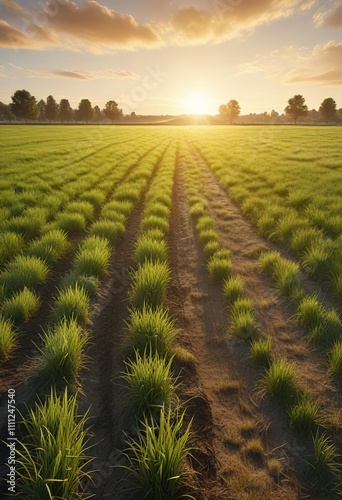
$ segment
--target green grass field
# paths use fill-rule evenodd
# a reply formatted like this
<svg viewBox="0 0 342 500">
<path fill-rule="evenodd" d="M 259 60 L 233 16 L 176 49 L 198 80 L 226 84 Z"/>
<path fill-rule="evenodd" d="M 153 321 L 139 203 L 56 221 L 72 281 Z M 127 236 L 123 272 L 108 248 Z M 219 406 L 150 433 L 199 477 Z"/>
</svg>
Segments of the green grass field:
<svg viewBox="0 0 342 500">
<path fill-rule="evenodd" d="M 329 498 L 340 498 L 342 433 L 340 407 L 342 368 L 342 176 L 341 127 L 242 126 L 1 126 L 0 159 L 0 375 L 5 375 L 8 388 L 32 382 L 39 397 L 53 391 L 40 407 L 29 400 L 21 451 L 19 489 L 43 499 L 68 494 L 76 498 L 99 491 L 87 479 L 89 455 L 105 463 L 104 449 L 95 440 L 104 436 L 94 428 L 94 447 L 86 451 L 87 418 L 77 416 L 75 395 L 89 406 L 93 403 L 86 381 L 93 370 L 98 384 L 94 413 L 101 419 L 109 397 L 124 389 L 118 410 L 126 419 L 106 415 L 121 447 L 126 488 L 137 493 L 137 498 L 172 499 L 209 487 L 211 478 L 197 460 L 215 437 L 223 448 L 212 448 L 231 475 L 226 484 L 233 498 L 278 498 L 281 491 L 289 500 L 328 491 Z M 73 419 L 66 426 L 64 408 L 58 427 L 58 448 L 52 439 L 55 423 L 37 440 L 37 425 L 41 415 L 71 404 Z M 77 442 L 69 488 L 64 474 L 41 462 L 38 482 L 34 465 L 44 456 L 63 465 L 71 457 L 68 443 Z M 267 426 L 276 432 L 280 421 L 283 433 L 268 443 Z M 303 462 L 294 453 L 296 439 L 303 445 Z M 200 392 L 209 409 L 194 406 Z M 280 453 L 285 439 L 290 449 L 286 458 Z M 39 455 L 34 448 L 36 442 L 43 448 Z M 124 500 L 124 488 L 116 498 Z M 19 371 L 25 361 L 29 369 Z M 305 472 L 293 474 L 297 466 Z M 111 475 L 105 481 L 111 487 Z"/>
</svg>

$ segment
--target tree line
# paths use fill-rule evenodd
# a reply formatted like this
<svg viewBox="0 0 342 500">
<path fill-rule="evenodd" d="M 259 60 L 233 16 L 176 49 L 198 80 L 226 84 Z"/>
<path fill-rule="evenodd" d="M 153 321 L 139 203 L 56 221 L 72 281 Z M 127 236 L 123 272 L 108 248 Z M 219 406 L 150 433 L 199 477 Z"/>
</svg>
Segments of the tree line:
<svg viewBox="0 0 342 500">
<path fill-rule="evenodd" d="M 270 114 L 266 112 L 259 114 L 251 114 L 243 116 L 244 122 L 279 123 L 284 122 L 283 118 L 288 117 L 294 120 L 294 123 L 297 124 L 299 118 L 310 116 L 312 122 L 337 123 L 342 121 L 342 108 L 337 109 L 336 101 L 330 97 L 323 100 L 318 110 L 309 110 L 307 105 L 305 103 L 305 99 L 302 95 L 298 94 L 288 100 L 288 104 L 284 109 L 284 115 L 280 115 L 277 111 L 273 110 Z M 237 100 L 233 99 L 226 104 L 220 105 L 218 110 L 221 118 L 231 124 L 235 122 L 240 115 L 241 109 Z"/>
<path fill-rule="evenodd" d="M 81 99 L 77 109 L 72 109 L 68 99 L 61 99 L 59 104 L 52 95 L 37 102 L 36 98 L 24 89 L 15 91 L 11 98 L 12 102 L 7 105 L 0 101 L 0 121 L 26 121 L 38 120 L 42 122 L 60 122 L 64 123 L 77 122 L 94 122 L 99 123 L 106 120 L 113 122 L 119 120 L 123 117 L 123 113 L 115 100 L 108 101 L 102 111 L 97 105 L 93 107 L 89 99 Z M 236 122 L 251 123 L 286 123 L 289 117 L 296 125 L 300 118 L 307 122 L 317 123 L 321 122 L 328 123 L 342 123 L 342 108 L 337 109 L 336 101 L 330 97 L 323 100 L 318 111 L 314 109 L 309 110 L 302 95 L 298 94 L 289 99 L 282 115 L 274 110 L 257 114 L 253 113 L 241 116 L 241 109 L 237 100 L 233 99 L 227 103 L 219 106 L 219 115 L 223 121 L 232 124 Z M 131 112 L 131 117 L 136 117 L 135 113 Z"/>
<path fill-rule="evenodd" d="M 58 103 L 52 95 L 48 96 L 45 102 L 42 98 L 39 102 L 26 90 L 17 90 L 11 98 L 12 102 L 8 105 L 0 102 L 0 120 L 10 121 L 15 120 L 22 120 L 26 122 L 32 120 L 37 120 L 50 123 L 58 121 L 64 123 L 73 122 L 83 122 L 88 123 L 93 121 L 100 122 L 106 119 L 111 121 L 112 123 L 122 117 L 122 109 L 119 108 L 117 103 L 113 100 L 107 102 L 103 111 L 97 106 L 93 107 L 89 99 L 82 99 L 79 104 L 77 109 L 72 109 L 68 99 L 63 99 Z"/>
</svg>

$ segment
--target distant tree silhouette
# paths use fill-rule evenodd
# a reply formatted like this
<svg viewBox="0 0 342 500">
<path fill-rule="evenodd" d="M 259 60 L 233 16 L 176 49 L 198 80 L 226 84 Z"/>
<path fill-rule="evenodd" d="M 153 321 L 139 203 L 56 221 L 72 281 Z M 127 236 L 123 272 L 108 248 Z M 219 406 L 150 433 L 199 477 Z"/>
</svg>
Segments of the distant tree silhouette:
<svg viewBox="0 0 342 500">
<path fill-rule="evenodd" d="M 16 119 L 15 115 L 12 112 L 10 106 L 0 102 L 0 121 L 7 121 L 11 122 L 11 121 Z"/>
<path fill-rule="evenodd" d="M 115 120 L 119 120 L 122 116 L 122 109 L 118 109 L 118 104 L 113 100 L 111 100 L 107 102 L 105 107 L 103 111 L 106 118 L 110 119 L 113 124 L 114 119 Z"/>
<path fill-rule="evenodd" d="M 103 119 L 103 114 L 98 105 L 94 106 L 94 121 L 98 123 L 102 121 Z"/>
<path fill-rule="evenodd" d="M 332 98 L 328 98 L 324 99 L 320 106 L 319 111 L 320 114 L 323 120 L 327 122 L 333 122 L 337 120 L 337 108 L 336 101 Z"/>
<path fill-rule="evenodd" d="M 294 123 L 297 124 L 297 121 L 299 117 L 304 116 L 308 113 L 308 108 L 305 103 L 305 98 L 301 95 L 296 95 L 288 100 L 288 104 L 284 110 L 286 114 L 287 115 L 292 116 L 294 119 Z"/>
<path fill-rule="evenodd" d="M 42 98 L 37 104 L 39 110 L 39 114 L 38 119 L 39 117 L 40 121 L 45 121 L 46 117 L 45 114 L 45 110 L 46 104 L 44 100 Z"/>
<path fill-rule="evenodd" d="M 94 111 L 90 102 L 89 99 L 82 99 L 79 104 L 78 108 L 78 112 L 77 116 L 79 121 L 84 121 L 87 123 L 92 120 L 94 115 Z"/>
<path fill-rule="evenodd" d="M 219 113 L 221 117 L 228 120 L 230 124 L 232 124 L 240 114 L 241 110 L 240 106 L 237 100 L 233 99 L 228 102 L 228 104 L 223 104 L 219 106 Z"/>
<path fill-rule="evenodd" d="M 26 120 L 25 121 L 26 124 L 28 119 L 36 119 L 39 115 L 39 111 L 35 97 L 31 95 L 28 91 L 23 89 L 24 90 L 17 90 L 11 98 L 13 102 L 9 105 L 12 112 L 17 118 Z"/>
<path fill-rule="evenodd" d="M 59 104 L 59 117 L 63 124 L 65 121 L 69 121 L 72 119 L 73 111 L 71 107 L 68 99 L 61 99 L 60 103 Z"/>
<path fill-rule="evenodd" d="M 46 119 L 50 121 L 55 121 L 57 118 L 59 110 L 59 107 L 56 101 L 52 95 L 49 95 L 46 100 L 45 113 Z"/>
</svg>

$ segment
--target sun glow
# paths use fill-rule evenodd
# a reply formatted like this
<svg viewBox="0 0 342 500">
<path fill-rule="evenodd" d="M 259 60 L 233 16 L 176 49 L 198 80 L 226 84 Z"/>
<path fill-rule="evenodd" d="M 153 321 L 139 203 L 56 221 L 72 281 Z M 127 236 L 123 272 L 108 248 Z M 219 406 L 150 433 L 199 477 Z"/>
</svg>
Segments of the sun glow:
<svg viewBox="0 0 342 500">
<path fill-rule="evenodd" d="M 207 95 L 201 92 L 197 92 L 189 95 L 185 100 L 185 112 L 189 114 L 210 114 L 210 100 Z"/>
</svg>

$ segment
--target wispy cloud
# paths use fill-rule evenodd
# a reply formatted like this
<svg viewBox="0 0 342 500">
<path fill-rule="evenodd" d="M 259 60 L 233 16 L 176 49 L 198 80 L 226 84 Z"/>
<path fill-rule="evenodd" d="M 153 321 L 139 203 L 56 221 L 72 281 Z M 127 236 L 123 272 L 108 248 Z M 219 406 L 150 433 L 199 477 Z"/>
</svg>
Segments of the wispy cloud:
<svg viewBox="0 0 342 500">
<path fill-rule="evenodd" d="M 272 51 L 267 54 L 259 54 L 252 61 L 248 61 L 240 64 L 236 77 L 245 74 L 262 72 L 269 77 L 288 83 L 299 83 L 327 85 L 334 86 L 342 84 L 342 70 L 340 69 L 342 57 L 342 43 L 331 41 L 324 45 L 318 45 L 311 49 L 307 47 L 297 47 L 293 45 L 287 46 L 277 50 Z"/>
<path fill-rule="evenodd" d="M 330 8 L 325 7 L 320 10 L 315 14 L 314 19 L 317 25 L 322 27 L 329 28 L 342 28 L 342 3 L 339 1 L 333 3 Z"/>
<path fill-rule="evenodd" d="M 169 39 L 174 42 L 175 41 L 181 44 L 196 44 L 208 42 L 219 43 L 225 40 L 233 38 L 252 31 L 258 26 L 269 23 L 275 20 L 289 16 L 297 11 L 302 11 L 311 8 L 315 0 L 237 0 L 233 3 L 219 0 L 213 2 L 213 9 L 209 10 L 202 9 L 192 6 L 181 8 L 175 11 L 168 29 Z"/>
<path fill-rule="evenodd" d="M 342 72 L 341 68 L 342 54 L 342 43 L 338 43 L 331 41 L 322 46 L 317 45 L 310 56 L 306 60 L 304 65 L 291 71 L 287 74 L 286 81 L 289 83 L 308 83 L 325 85 L 330 86 L 337 86 L 342 85 Z"/>
<path fill-rule="evenodd" d="M 122 70 L 116 70 L 94 71 L 85 71 L 75 70 L 71 71 L 65 70 L 58 70 L 45 73 L 53 77 L 57 76 L 67 78 L 88 80 L 97 79 L 95 80 L 104 79 L 111 79 L 115 80 L 120 79 L 138 79 L 139 77 L 137 74 L 130 71 Z"/>
<path fill-rule="evenodd" d="M 136 80 L 140 78 L 138 74 L 131 71 L 122 69 L 90 70 L 85 71 L 76 69 L 72 70 L 54 69 L 56 70 L 35 70 L 21 67 L 13 63 L 7 64 L 11 68 L 12 72 L 18 72 L 30 78 L 37 78 L 43 79 L 60 77 L 65 78 L 85 80 L 107 80 L 130 79 Z"/>
</svg>

